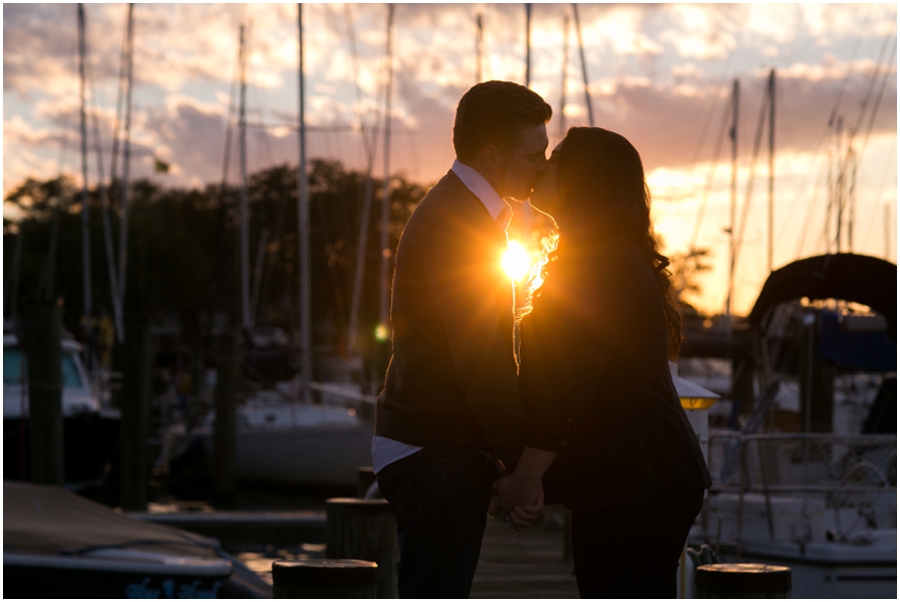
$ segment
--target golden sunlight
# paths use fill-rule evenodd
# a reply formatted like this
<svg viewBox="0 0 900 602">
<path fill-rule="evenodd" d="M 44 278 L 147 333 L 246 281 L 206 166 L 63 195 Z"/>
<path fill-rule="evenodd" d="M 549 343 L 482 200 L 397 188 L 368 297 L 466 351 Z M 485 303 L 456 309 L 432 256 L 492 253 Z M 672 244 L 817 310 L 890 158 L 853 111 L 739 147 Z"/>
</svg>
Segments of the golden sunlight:
<svg viewBox="0 0 900 602">
<path fill-rule="evenodd" d="M 533 259 L 523 245 L 515 240 L 510 240 L 508 244 L 508 248 L 504 253 L 502 257 L 501 264 L 506 274 L 515 282 L 522 282 L 531 271 L 533 263 Z"/>
</svg>

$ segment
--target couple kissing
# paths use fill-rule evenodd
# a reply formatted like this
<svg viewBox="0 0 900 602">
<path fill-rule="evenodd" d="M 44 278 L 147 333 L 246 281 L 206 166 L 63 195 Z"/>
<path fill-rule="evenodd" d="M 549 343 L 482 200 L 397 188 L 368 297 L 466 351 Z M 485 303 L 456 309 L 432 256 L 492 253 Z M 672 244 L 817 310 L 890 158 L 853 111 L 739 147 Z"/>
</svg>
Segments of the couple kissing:
<svg viewBox="0 0 900 602">
<path fill-rule="evenodd" d="M 675 597 L 679 554 L 711 481 L 698 442 L 679 403 L 668 366 L 682 342 L 682 319 L 650 219 L 650 198 L 639 153 L 623 136 L 601 128 L 573 127 L 547 158 L 550 106 L 535 92 L 513 82 L 491 81 L 472 86 L 458 102 L 452 135 L 456 159 L 447 174 L 423 197 L 404 228 L 396 251 L 391 303 L 392 355 L 377 405 L 372 454 L 378 484 L 396 519 L 400 549 L 398 594 L 404 598 L 468 598 L 477 564 L 488 514 L 506 513 L 513 530 L 533 525 L 543 504 L 562 504 L 572 510 L 572 541 L 577 583 L 582 597 Z M 532 202 L 558 230 L 558 246 L 532 274 L 533 286 L 524 287 L 529 299 L 516 302 L 515 287 L 501 266 L 514 204 Z"/>
</svg>

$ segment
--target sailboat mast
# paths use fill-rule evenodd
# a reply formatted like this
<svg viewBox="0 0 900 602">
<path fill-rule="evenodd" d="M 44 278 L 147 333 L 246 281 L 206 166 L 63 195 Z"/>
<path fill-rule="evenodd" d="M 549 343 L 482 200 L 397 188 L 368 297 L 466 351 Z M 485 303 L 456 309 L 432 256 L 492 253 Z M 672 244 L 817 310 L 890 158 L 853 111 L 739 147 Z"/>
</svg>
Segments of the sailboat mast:
<svg viewBox="0 0 900 602">
<path fill-rule="evenodd" d="M 82 190 L 82 238 L 84 305 L 83 309 L 84 329 L 84 341 L 88 342 L 91 329 L 91 321 L 92 307 L 90 242 L 88 188 L 88 166 L 86 113 L 85 64 L 86 45 L 85 40 L 85 17 L 83 4 L 79 3 L 77 8 L 78 22 L 79 56 L 80 88 L 81 100 L 80 117 L 83 185 Z"/>
<path fill-rule="evenodd" d="M 739 80 L 735 79 L 733 85 L 732 127 L 730 134 L 732 142 L 732 169 L 729 238 L 730 262 L 729 266 L 728 287 L 725 308 L 726 327 L 730 334 L 731 328 L 731 308 L 734 280 L 735 254 L 735 219 L 737 200 L 737 170 L 739 103 L 740 89 Z"/>
<path fill-rule="evenodd" d="M 311 402 L 311 391 L 310 387 L 312 374 L 311 349 L 311 274 L 309 228 L 309 206 L 306 164 L 305 95 L 304 80 L 303 33 L 303 12 L 302 3 L 298 3 L 299 67 L 299 154 L 298 177 L 298 238 L 299 242 L 298 257 L 300 268 L 300 344 L 301 366 L 301 397 L 304 402 Z"/>
<path fill-rule="evenodd" d="M 118 301 L 120 312 L 124 304 L 127 276 L 127 250 L 129 215 L 128 211 L 129 207 L 128 193 L 130 158 L 130 130 L 132 103 L 133 61 L 133 4 L 129 4 L 127 42 L 127 84 L 123 150 L 123 173 L 121 186 L 122 196 L 121 200 L 122 214 L 120 229 L 119 268 L 119 297 Z M 124 326 L 122 326 L 123 334 L 124 338 Z"/>
<path fill-rule="evenodd" d="M 768 83 L 769 121 L 768 143 L 769 147 L 769 169 L 768 192 L 768 271 L 771 272 L 773 267 L 774 202 L 774 159 L 775 115 L 775 70 L 773 67 L 770 72 Z"/>
<path fill-rule="evenodd" d="M 844 205 L 844 186 L 843 147 L 843 118 L 838 115 L 836 125 L 836 137 L 837 151 L 836 155 L 838 163 L 836 176 L 835 195 L 835 204 L 837 215 L 835 241 L 837 254 L 841 252 L 841 244 L 842 224 Z"/>
<path fill-rule="evenodd" d="M 482 79 L 483 30 L 483 21 L 482 14 L 478 13 L 476 16 L 477 34 L 476 47 L 476 83 L 480 83 Z"/>
<path fill-rule="evenodd" d="M 525 84 L 526 87 L 530 87 L 531 75 L 531 19 L 532 7 L 531 3 L 525 3 L 526 15 L 526 61 Z"/>
<path fill-rule="evenodd" d="M 568 64 L 569 26 L 569 21 L 568 14 L 565 14 L 563 25 L 563 58 L 562 71 L 561 94 L 559 117 L 559 138 L 561 139 L 565 136 L 566 126 L 565 114 L 566 98 L 567 70 Z"/>
<path fill-rule="evenodd" d="M 589 88 L 589 82 L 585 57 L 584 48 L 577 4 L 573 3 L 572 5 L 580 57 L 581 61 L 582 72 L 584 85 L 585 101 L 589 119 L 589 125 L 594 128 L 594 119 L 592 105 Z"/>
<path fill-rule="evenodd" d="M 390 317 L 389 289 L 388 285 L 391 250 L 389 244 L 390 193 L 391 194 L 389 165 L 390 155 L 391 107 L 393 70 L 392 65 L 392 34 L 395 5 L 389 4 L 387 35 L 387 70 L 388 76 L 386 92 L 386 106 L 384 120 L 384 184 L 382 196 L 381 233 L 381 258 L 379 278 L 380 287 L 379 296 L 379 330 L 376 337 L 383 340 L 388 338 Z"/>
<path fill-rule="evenodd" d="M 249 262 L 249 229 L 247 184 L 246 128 L 246 80 L 245 76 L 246 54 L 244 35 L 244 26 L 240 26 L 241 62 L 240 67 L 241 77 L 239 119 L 239 148 L 241 179 L 241 189 L 239 218 L 240 256 L 242 325 L 244 329 L 250 329 L 252 325 L 250 311 Z"/>
</svg>

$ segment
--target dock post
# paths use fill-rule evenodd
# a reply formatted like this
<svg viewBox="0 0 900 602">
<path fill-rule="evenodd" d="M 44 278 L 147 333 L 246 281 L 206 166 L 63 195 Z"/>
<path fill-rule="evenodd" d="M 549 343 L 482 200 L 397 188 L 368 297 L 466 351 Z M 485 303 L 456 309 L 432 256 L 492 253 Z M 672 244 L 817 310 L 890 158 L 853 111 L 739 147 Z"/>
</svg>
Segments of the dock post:
<svg viewBox="0 0 900 602">
<path fill-rule="evenodd" d="M 214 396 L 216 417 L 213 430 L 213 501 L 218 506 L 229 507 L 233 504 L 235 491 L 236 436 L 237 432 L 237 393 L 240 375 L 240 350 L 239 337 L 232 329 L 220 336 L 216 347 L 217 365 L 217 377 Z"/>
<path fill-rule="evenodd" d="M 33 300 L 25 306 L 25 315 L 29 413 L 29 421 L 32 481 L 37 484 L 63 485 L 64 479 L 63 447 L 61 317 L 62 299 L 54 300 Z"/>
<path fill-rule="evenodd" d="M 310 559 L 297 561 L 275 560 L 272 566 L 273 588 L 273 597 L 277 599 L 346 599 L 375 598 L 378 565 L 372 562 L 350 559 Z"/>
<path fill-rule="evenodd" d="M 120 443 L 120 504 L 123 511 L 142 511 L 146 509 L 148 493 L 148 471 L 147 444 L 153 373 L 153 361 L 152 344 L 149 321 L 144 313 L 125 315 L 125 337 L 122 351 L 123 373 L 121 392 L 119 399 L 121 412 Z"/>
<path fill-rule="evenodd" d="M 366 560 L 377 563 L 377 598 L 398 598 L 397 577 L 399 550 L 396 533 L 396 525 L 387 500 L 378 499 L 331 498 L 326 501 L 326 558 L 335 559 L 345 558 Z"/>
<path fill-rule="evenodd" d="M 695 571 L 696 598 L 790 598 L 792 586 L 790 567 L 761 564 L 708 564 L 698 566 Z"/>
</svg>

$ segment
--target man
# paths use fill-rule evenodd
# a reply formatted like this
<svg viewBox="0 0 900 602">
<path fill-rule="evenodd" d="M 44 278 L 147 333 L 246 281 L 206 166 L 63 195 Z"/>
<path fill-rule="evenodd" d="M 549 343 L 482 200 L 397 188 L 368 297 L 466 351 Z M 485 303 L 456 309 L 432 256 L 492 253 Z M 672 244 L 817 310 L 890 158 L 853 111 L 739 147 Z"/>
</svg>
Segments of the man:
<svg viewBox="0 0 900 602">
<path fill-rule="evenodd" d="M 512 471 L 524 447 L 529 425 L 518 392 L 515 354 L 512 283 L 501 269 L 501 257 L 507 246 L 506 229 L 512 213 L 503 196 L 526 200 L 546 166 L 547 125 L 552 113 L 550 106 L 531 90 L 511 82 L 492 81 L 475 85 L 459 100 L 453 130 L 453 143 L 457 158 L 449 172 L 423 198 L 404 229 L 396 252 L 391 309 L 393 353 L 377 406 L 373 464 L 380 487 L 397 521 L 400 548 L 399 595 L 405 598 L 468 598 L 478 560 L 494 481 L 499 477 L 493 461 Z"/>
</svg>

